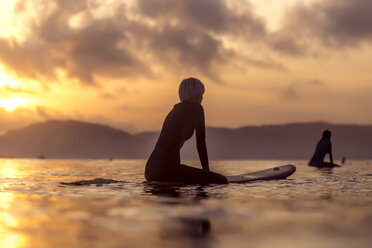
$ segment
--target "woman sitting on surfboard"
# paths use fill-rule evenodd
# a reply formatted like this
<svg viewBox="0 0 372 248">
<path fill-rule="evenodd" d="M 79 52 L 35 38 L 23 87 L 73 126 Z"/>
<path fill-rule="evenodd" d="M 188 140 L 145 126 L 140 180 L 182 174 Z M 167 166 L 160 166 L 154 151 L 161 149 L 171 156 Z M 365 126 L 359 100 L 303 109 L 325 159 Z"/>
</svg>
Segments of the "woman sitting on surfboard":
<svg viewBox="0 0 372 248">
<path fill-rule="evenodd" d="M 309 163 L 310 166 L 323 167 L 335 167 L 340 165 L 338 165 L 333 163 L 332 149 L 332 145 L 330 140 L 331 136 L 331 132 L 329 130 L 325 130 L 322 135 L 322 138 L 318 141 L 314 154 Z M 329 154 L 330 162 L 324 162 L 324 159 L 327 153 Z"/>
<path fill-rule="evenodd" d="M 145 178 L 149 181 L 172 182 L 188 183 L 209 184 L 209 183 L 222 184 L 228 183 L 226 177 L 210 171 L 209 166 L 207 150 L 205 139 L 205 130 L 204 111 L 201 105 L 205 89 L 203 83 L 199 80 L 195 78 L 189 78 L 182 81 L 179 88 L 179 95 L 181 102 L 175 105 L 165 119 L 160 135 L 153 151 L 147 162 L 145 172 Z M 197 148 L 201 163 L 203 169 L 194 168 L 180 163 L 180 150 L 186 140 L 192 137 L 195 129 L 196 133 Z"/>
</svg>

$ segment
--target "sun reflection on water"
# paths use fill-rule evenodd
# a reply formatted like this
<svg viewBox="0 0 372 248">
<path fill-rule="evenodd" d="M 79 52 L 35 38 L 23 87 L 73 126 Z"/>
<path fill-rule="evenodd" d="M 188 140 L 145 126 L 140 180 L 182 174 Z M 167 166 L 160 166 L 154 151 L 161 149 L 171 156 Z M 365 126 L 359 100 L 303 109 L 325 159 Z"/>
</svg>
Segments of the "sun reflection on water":
<svg viewBox="0 0 372 248">
<path fill-rule="evenodd" d="M 20 223 L 18 218 L 10 213 L 9 211 L 15 203 L 14 200 L 14 196 L 12 193 L 4 192 L 0 192 L 0 248 L 17 248 L 24 247 L 26 243 L 26 238 L 25 236 L 14 231 L 14 230 L 18 228 Z"/>
<path fill-rule="evenodd" d="M 22 166 L 18 163 L 12 160 L 4 160 L 6 161 L 2 161 L 0 165 L 0 179 L 11 178 L 17 178 L 26 176 L 30 173 L 28 171 L 23 168 L 20 167 Z"/>
<path fill-rule="evenodd" d="M 4 228 L 0 226 L 0 247 L 5 248 L 20 248 L 25 246 L 26 242 L 26 240 L 24 236 L 22 235 L 10 232 L 9 232 Z"/>
<path fill-rule="evenodd" d="M 15 215 L 11 212 L 13 207 L 17 204 L 14 193 L 8 192 L 6 190 L 10 183 L 1 183 L 0 186 L 0 248 L 20 248 L 25 246 L 27 240 L 25 235 L 16 232 L 19 227 L 20 229 L 20 219 Z M 11 160 L 6 160 L 1 163 L 0 168 L 0 180 L 3 179 L 17 178 L 21 175 L 28 174 L 23 172 L 19 167 L 19 165 Z"/>
</svg>

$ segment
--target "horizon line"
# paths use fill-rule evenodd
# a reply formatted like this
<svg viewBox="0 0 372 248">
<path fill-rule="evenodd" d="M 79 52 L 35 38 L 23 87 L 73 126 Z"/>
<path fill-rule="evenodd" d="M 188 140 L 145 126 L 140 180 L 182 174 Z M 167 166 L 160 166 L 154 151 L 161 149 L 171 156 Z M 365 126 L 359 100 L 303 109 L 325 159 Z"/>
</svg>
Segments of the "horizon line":
<svg viewBox="0 0 372 248">
<path fill-rule="evenodd" d="M 298 121 L 282 123 L 260 124 L 249 124 L 237 127 L 212 126 L 206 126 L 206 128 L 226 129 L 231 130 L 237 130 L 249 127 L 259 127 L 280 126 L 292 125 L 311 124 L 320 124 L 337 125 L 341 125 L 348 126 L 346 125 L 361 126 L 372 126 L 372 124 L 347 123 L 335 123 L 319 120 L 317 121 Z M 93 121 L 93 122 L 74 119 L 51 119 L 43 121 L 35 122 L 18 128 L 7 130 L 1 133 L 0 131 L 0 137 L 10 132 L 18 130 L 24 129 L 33 125 L 51 122 L 72 122 L 90 124 L 104 126 L 120 131 L 133 135 L 144 133 L 155 132 L 160 132 L 160 130 L 148 130 L 132 132 L 121 128 L 114 127 L 109 124 L 105 123 L 101 123 Z"/>
</svg>

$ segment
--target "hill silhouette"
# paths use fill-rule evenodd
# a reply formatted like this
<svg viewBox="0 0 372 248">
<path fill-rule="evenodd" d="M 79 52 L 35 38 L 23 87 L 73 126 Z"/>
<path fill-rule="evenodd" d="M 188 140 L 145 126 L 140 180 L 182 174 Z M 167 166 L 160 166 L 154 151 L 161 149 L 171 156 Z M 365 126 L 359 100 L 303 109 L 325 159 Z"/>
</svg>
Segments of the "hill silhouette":
<svg viewBox="0 0 372 248">
<path fill-rule="evenodd" d="M 323 129 L 329 129 L 333 132 L 332 139 L 334 156 L 336 160 L 344 156 L 349 159 L 372 159 L 372 126 L 331 124 L 322 122 L 296 123 L 279 125 L 248 126 L 235 129 L 212 127 L 207 127 L 207 145 L 210 159 L 309 159 L 314 151 L 316 143 L 320 138 Z M 10 131 L 0 137 L 0 157 L 33 158 L 38 157 L 55 158 L 147 158 L 151 152 L 158 137 L 159 132 L 145 132 L 132 134 L 103 125 L 69 120 L 65 121 L 57 120 L 53 120 L 45 122 L 38 123 L 19 129 Z M 198 159 L 194 137 L 190 141 L 186 142 L 181 154 L 183 159 Z"/>
<path fill-rule="evenodd" d="M 24 128 L 10 131 L 0 137 L 0 154 L 4 156 L 17 157 L 36 157 L 43 156 L 49 158 L 115 158 L 119 157 L 132 158 L 138 158 L 143 156 L 143 152 L 138 149 L 138 147 L 146 147 L 147 143 L 141 138 L 113 128 L 104 125 L 74 121 L 61 121 L 54 120 L 45 122 L 33 124 Z"/>
</svg>

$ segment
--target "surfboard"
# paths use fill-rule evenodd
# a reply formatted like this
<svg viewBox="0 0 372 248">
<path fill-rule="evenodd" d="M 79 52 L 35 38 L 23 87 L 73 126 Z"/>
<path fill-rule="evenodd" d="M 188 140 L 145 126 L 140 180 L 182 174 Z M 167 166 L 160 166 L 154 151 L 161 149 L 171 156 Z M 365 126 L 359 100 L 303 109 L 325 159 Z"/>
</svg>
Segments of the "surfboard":
<svg viewBox="0 0 372 248">
<path fill-rule="evenodd" d="M 88 186 L 92 185 L 101 186 L 104 184 L 119 183 L 126 183 L 126 181 L 115 180 L 113 179 L 95 178 L 96 179 L 88 180 L 83 180 L 71 182 L 61 182 L 59 183 L 63 185 L 74 186 Z"/>
<path fill-rule="evenodd" d="M 244 183 L 261 180 L 272 180 L 285 179 L 291 175 L 296 171 L 296 167 L 293 165 L 288 164 L 290 165 L 286 165 L 275 167 L 268 169 L 255 172 L 232 176 L 228 176 L 226 177 L 229 183 Z"/>
<path fill-rule="evenodd" d="M 226 176 L 228 183 L 244 183 L 261 180 L 272 180 L 285 179 L 296 171 L 296 167 L 293 165 L 284 165 L 282 166 L 274 167 L 269 169 L 253 172 L 237 175 L 230 176 Z M 147 181 L 147 183 L 152 185 L 167 186 L 175 186 L 190 185 L 190 183 L 180 182 L 173 182 L 151 181 Z"/>
</svg>

